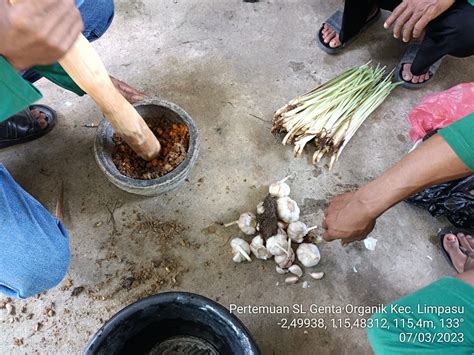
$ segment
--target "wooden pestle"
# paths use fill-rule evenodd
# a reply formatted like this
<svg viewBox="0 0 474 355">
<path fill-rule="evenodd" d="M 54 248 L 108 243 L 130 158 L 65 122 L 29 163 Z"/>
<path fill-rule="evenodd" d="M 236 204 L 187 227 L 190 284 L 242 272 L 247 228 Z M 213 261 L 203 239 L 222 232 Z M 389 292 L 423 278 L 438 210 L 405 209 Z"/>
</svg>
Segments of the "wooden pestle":
<svg viewBox="0 0 474 355">
<path fill-rule="evenodd" d="M 88 94 L 96 103 L 106 118 L 111 124 L 117 134 L 121 136 L 138 155 L 146 160 L 152 160 L 157 156 L 161 148 L 160 144 L 158 140 L 149 128 L 143 119 L 134 108 L 118 91 L 113 84 L 101 59 L 92 46 L 84 36 L 80 34 L 76 41 L 63 58 L 59 59 L 59 63 L 80 88 Z M 20 0 L 9 0 L 12 5 Z"/>
<path fill-rule="evenodd" d="M 97 104 L 118 135 L 120 135 L 139 156 L 146 160 L 153 160 L 158 154 L 161 147 L 158 140 L 135 109 L 118 91 L 113 84 L 100 58 L 92 46 L 81 33 L 77 40 L 64 57 L 58 61 L 64 69 L 80 88 L 86 92 Z"/>
</svg>

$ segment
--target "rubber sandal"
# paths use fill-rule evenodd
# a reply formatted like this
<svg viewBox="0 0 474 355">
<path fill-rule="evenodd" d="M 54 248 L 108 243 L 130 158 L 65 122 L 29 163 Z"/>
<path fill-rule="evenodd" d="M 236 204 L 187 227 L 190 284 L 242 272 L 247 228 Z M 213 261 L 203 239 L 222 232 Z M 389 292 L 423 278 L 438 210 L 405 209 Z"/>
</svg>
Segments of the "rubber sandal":
<svg viewBox="0 0 474 355">
<path fill-rule="evenodd" d="M 438 234 L 440 246 L 442 253 L 448 262 L 455 271 L 458 272 L 454 266 L 452 261 L 448 253 L 444 247 L 444 239 L 447 234 L 452 234 L 457 235 L 458 233 L 462 233 L 468 235 L 474 236 L 474 231 L 466 229 L 457 228 L 452 226 L 448 227 L 444 227 Z M 474 252 L 467 253 L 461 249 L 464 254 L 468 256 L 465 264 L 464 271 L 474 269 Z"/>
<path fill-rule="evenodd" d="M 432 74 L 430 78 L 422 83 L 414 83 L 408 82 L 403 79 L 402 73 L 404 64 L 409 64 L 413 63 L 420 46 L 419 44 L 410 44 L 404 54 L 394 74 L 396 82 L 402 82 L 401 86 L 408 89 L 416 90 L 421 88 L 432 80 L 436 72 L 443 61 L 444 57 L 440 59 L 429 67 L 428 71 Z"/>
<path fill-rule="evenodd" d="M 0 123 L 0 148 L 4 148 L 18 144 L 24 143 L 39 138 L 52 130 L 56 123 L 57 119 L 57 114 L 53 109 L 47 106 L 38 104 L 30 106 L 26 109 L 12 116 L 6 120 Z M 48 124 L 46 128 L 42 129 L 36 119 L 32 116 L 31 111 L 36 109 L 38 110 L 46 116 L 46 120 Z"/>
<path fill-rule="evenodd" d="M 328 19 L 324 23 L 321 27 L 316 38 L 317 45 L 325 52 L 329 54 L 336 54 L 341 51 L 354 40 L 363 32 L 367 29 L 379 19 L 382 13 L 379 8 L 376 13 L 368 20 L 357 34 L 350 38 L 339 46 L 334 48 L 330 47 L 329 44 L 324 43 L 322 32 L 325 23 L 339 34 L 341 32 L 343 16 L 343 10 L 338 10 Z"/>
</svg>

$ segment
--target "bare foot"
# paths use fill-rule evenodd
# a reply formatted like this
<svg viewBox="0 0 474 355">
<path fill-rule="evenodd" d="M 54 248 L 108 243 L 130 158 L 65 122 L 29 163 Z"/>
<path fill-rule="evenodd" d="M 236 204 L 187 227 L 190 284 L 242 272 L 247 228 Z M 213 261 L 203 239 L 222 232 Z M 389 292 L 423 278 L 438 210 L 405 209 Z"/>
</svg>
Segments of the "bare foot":
<svg viewBox="0 0 474 355">
<path fill-rule="evenodd" d="M 36 120 L 39 125 L 41 129 L 46 129 L 48 126 L 47 116 L 42 112 L 37 109 L 32 109 L 31 112 L 32 118 Z"/>
<path fill-rule="evenodd" d="M 407 63 L 403 65 L 402 73 L 402 77 L 404 81 L 414 83 L 414 84 L 421 83 L 428 80 L 434 75 L 430 72 L 428 72 L 419 76 L 413 75 L 411 72 L 411 63 Z"/>
<path fill-rule="evenodd" d="M 448 234 L 444 237 L 443 244 L 446 251 L 449 255 L 456 270 L 460 273 L 464 272 L 471 268 L 472 264 L 474 267 L 474 259 L 467 254 L 474 252 L 474 238 L 469 235 L 464 235 L 463 233 L 459 233 L 456 235 L 452 234 Z"/>
<path fill-rule="evenodd" d="M 335 48 L 340 46 L 341 42 L 339 38 L 339 34 L 328 25 L 325 23 L 323 26 L 322 35 L 324 43 L 328 44 L 331 48 Z"/>
<path fill-rule="evenodd" d="M 321 32 L 324 43 L 328 44 L 330 48 L 336 48 L 340 46 L 342 44 L 339 37 L 339 33 L 338 33 L 326 23 L 323 23 L 323 28 Z M 372 11 L 370 15 L 368 16 L 367 21 L 377 14 L 378 8 L 379 7 L 375 6 Z"/>
</svg>

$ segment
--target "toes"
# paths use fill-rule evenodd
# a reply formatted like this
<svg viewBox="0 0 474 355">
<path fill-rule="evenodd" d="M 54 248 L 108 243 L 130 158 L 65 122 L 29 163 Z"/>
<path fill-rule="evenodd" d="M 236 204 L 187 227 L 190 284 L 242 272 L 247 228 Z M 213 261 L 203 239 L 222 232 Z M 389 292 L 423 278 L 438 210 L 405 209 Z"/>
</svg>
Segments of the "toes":
<svg viewBox="0 0 474 355">
<path fill-rule="evenodd" d="M 411 67 L 411 65 L 409 64 L 405 64 L 403 67 L 402 74 L 403 80 L 407 81 L 408 82 L 412 80 L 413 76 L 410 69 Z"/>
<path fill-rule="evenodd" d="M 329 45 L 331 46 L 329 47 L 335 48 L 341 45 L 341 43 L 339 39 L 339 37 L 337 34 L 334 39 L 332 39 Z"/>
<path fill-rule="evenodd" d="M 324 40 L 325 43 L 329 43 L 333 38 L 334 40 L 335 35 L 336 35 L 334 31 L 330 31 L 327 35 L 325 39 Z"/>
<path fill-rule="evenodd" d="M 417 84 L 419 81 L 419 76 L 417 76 L 413 75 L 411 82 L 415 84 Z"/>
<path fill-rule="evenodd" d="M 474 250 L 474 237 L 470 235 L 467 235 L 466 237 L 467 241 L 472 249 Z"/>
<path fill-rule="evenodd" d="M 457 236 L 458 241 L 459 239 L 459 244 L 460 244 L 463 249 L 464 247 L 464 251 L 469 252 L 473 251 L 473 250 L 465 235 L 463 233 L 459 233 Z"/>
<path fill-rule="evenodd" d="M 458 239 L 455 235 L 451 234 L 447 234 L 443 240 L 443 245 L 446 251 L 450 257 L 453 264 L 456 270 L 460 273 L 464 271 L 464 267 L 467 257 L 459 248 L 459 243 Z"/>
<path fill-rule="evenodd" d="M 45 129 L 48 125 L 47 116 L 46 114 L 42 112 L 37 109 L 32 109 L 31 112 L 32 117 L 36 120 L 39 125 L 41 129 Z"/>
</svg>

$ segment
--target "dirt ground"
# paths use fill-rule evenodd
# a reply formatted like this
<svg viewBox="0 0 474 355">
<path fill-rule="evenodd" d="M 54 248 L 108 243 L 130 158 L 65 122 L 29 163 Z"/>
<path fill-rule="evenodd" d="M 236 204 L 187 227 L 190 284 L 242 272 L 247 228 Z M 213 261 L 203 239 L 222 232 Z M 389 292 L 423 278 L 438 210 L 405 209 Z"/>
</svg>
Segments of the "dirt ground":
<svg viewBox="0 0 474 355">
<path fill-rule="evenodd" d="M 169 290 L 184 290 L 204 295 L 224 305 L 374 305 L 388 302 L 452 273 L 438 249 L 435 234 L 447 221 L 433 219 L 425 212 L 402 203 L 381 217 L 372 236 L 378 240 L 376 251 L 368 251 L 361 242 L 342 249 L 339 243 L 320 243 L 322 261 L 314 270 L 326 272 L 325 279 L 309 282 L 310 288 L 303 289 L 301 284 L 283 286 L 284 276 L 275 273 L 273 262 L 232 263 L 228 239 L 239 234 L 237 227 L 224 228 L 218 223 L 234 221 L 240 213 L 256 206 L 266 195 L 268 184 L 291 173 L 292 196 L 301 207 L 301 219 L 309 224 L 320 224 L 327 201 L 332 196 L 358 187 L 381 173 L 404 155 L 412 145 L 408 136 L 407 112 L 425 95 L 474 78 L 472 59 L 447 58 L 431 85 L 419 91 L 396 90 L 363 126 L 351 142 L 332 171 L 310 165 L 310 152 L 293 161 L 291 147 L 284 147 L 270 132 L 272 113 L 290 99 L 327 80 L 349 67 L 371 61 L 394 67 L 405 48 L 382 28 L 382 19 L 339 56 L 328 56 L 315 47 L 314 38 L 321 23 L 342 4 L 338 1 L 303 0 L 295 1 L 272 0 L 251 4 L 240 1 L 154 0 L 117 0 L 115 21 L 106 35 L 95 44 L 111 74 L 152 95 L 163 97 L 183 107 L 197 123 L 202 141 L 200 158 L 188 181 L 176 191 L 152 199 L 123 193 L 108 182 L 96 165 L 93 155 L 94 129 L 83 125 L 99 122 L 101 115 L 89 97 L 77 97 L 42 79 L 38 84 L 44 95 L 42 102 L 55 108 L 60 114 L 58 125 L 50 134 L 36 141 L 0 151 L 0 159 L 20 184 L 53 212 L 62 180 L 65 187 L 66 225 L 69 231 L 72 258 L 68 274 L 59 286 L 29 300 L 10 300 L 0 296 L 0 354 L 79 354 L 93 334 L 114 314 L 127 305 L 146 296 Z M 269 314 L 239 315 L 265 354 L 368 354 L 370 350 L 364 329 L 338 329 L 284 330 L 277 324 L 282 316 Z M 327 314 L 323 317 L 329 322 L 335 315 Z"/>
</svg>

